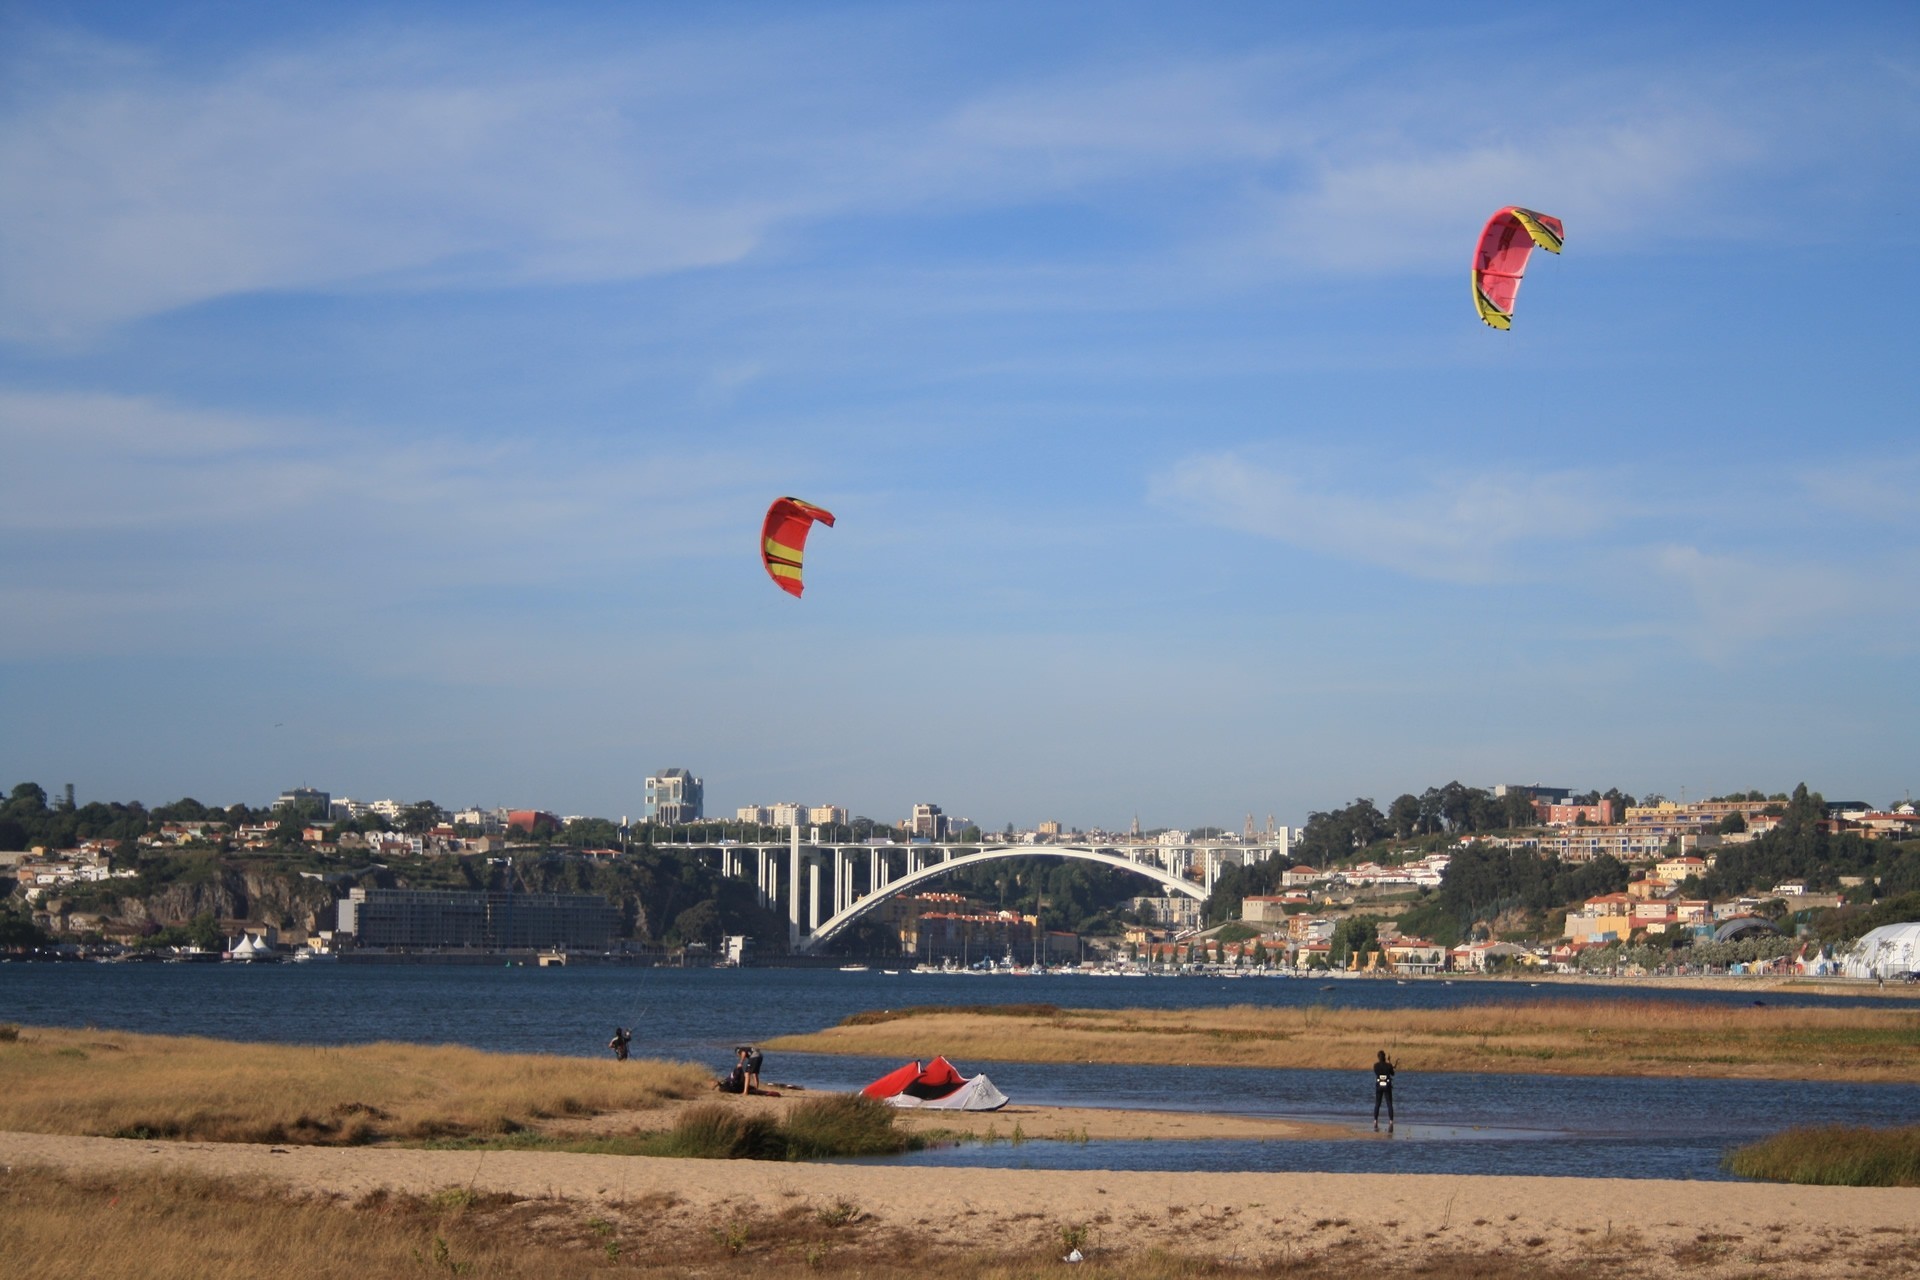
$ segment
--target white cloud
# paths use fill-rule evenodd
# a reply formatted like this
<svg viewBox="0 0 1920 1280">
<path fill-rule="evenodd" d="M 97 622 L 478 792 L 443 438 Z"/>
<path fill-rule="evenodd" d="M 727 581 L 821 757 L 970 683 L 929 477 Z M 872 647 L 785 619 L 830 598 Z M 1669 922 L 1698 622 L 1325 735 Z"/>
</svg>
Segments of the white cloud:
<svg viewBox="0 0 1920 1280">
<path fill-rule="evenodd" d="M 0 69 L 17 84 L 0 122 L 0 335 L 31 339 L 83 336 L 128 319 L 254 290 L 596 282 L 742 262 L 780 229 L 821 217 L 1012 207 L 1069 193 L 1160 224 L 1179 260 L 1212 252 L 1246 264 L 1390 268 L 1460 258 L 1460 229 L 1513 198 L 1550 208 L 1583 240 L 1668 219 L 1675 201 L 1705 202 L 1728 175 L 1786 151 L 1755 118 L 1759 105 L 1808 100 L 1807 77 L 1758 60 L 1746 78 L 1709 84 L 1646 69 L 1558 84 L 1554 62 L 1507 68 L 1497 97 L 1429 51 L 1377 62 L 1297 44 L 1211 55 L 1158 54 L 995 84 L 986 77 L 915 76 L 941 56 L 941 33 L 928 24 L 880 37 L 826 21 L 666 38 L 644 33 L 606 48 L 499 47 L 464 31 L 426 30 L 327 40 L 302 50 L 257 51 L 209 68 L 160 65 L 134 50 L 28 37 Z"/>
<path fill-rule="evenodd" d="M 618 580 L 641 592 L 651 578 L 685 575 L 684 565 L 739 552 L 751 539 L 740 530 L 776 485 L 774 462 L 721 449 L 665 455 L 554 440 L 480 447 L 451 440 L 407 441 L 304 422 L 201 411 L 138 397 L 0 392 L 0 431 L 10 462 L 0 473 L 0 526 L 16 549 L 6 604 L 10 625 L 0 644 L 12 653 L 60 651 L 96 642 L 122 643 L 126 618 L 141 619 L 140 641 L 167 647 L 170 629 L 219 612 L 235 633 L 259 626 L 267 601 L 310 602 L 332 618 L 408 601 L 466 599 L 476 610 L 526 589 L 550 590 Z"/>
<path fill-rule="evenodd" d="M 1663 596 L 1672 603 L 1660 618 L 1663 625 L 1678 639 L 1706 657 L 1717 658 L 1795 636 L 1842 626 L 1852 627 L 1870 615 L 1885 623 L 1897 617 L 1910 622 L 1916 609 L 1883 590 L 1876 591 L 1861 565 L 1716 553 L 1683 543 L 1648 548 L 1644 555 L 1645 582 L 1652 595 Z"/>
<path fill-rule="evenodd" d="M 1539 555 L 1547 544 L 1582 540 L 1627 514 L 1604 476 L 1583 472 L 1434 475 L 1412 492 L 1320 486 L 1305 477 L 1226 453 L 1188 457 L 1151 488 L 1154 501 L 1209 523 L 1272 538 L 1306 549 L 1381 566 L 1415 577 L 1480 584 L 1518 575 L 1532 577 L 1551 568 Z"/>
</svg>

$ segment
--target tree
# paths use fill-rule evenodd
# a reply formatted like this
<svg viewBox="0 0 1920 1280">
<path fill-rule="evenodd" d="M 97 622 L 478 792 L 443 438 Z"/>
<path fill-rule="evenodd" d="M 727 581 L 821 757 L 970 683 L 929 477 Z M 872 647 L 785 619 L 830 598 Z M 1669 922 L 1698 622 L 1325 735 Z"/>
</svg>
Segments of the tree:
<svg viewBox="0 0 1920 1280">
<path fill-rule="evenodd" d="M 442 819 L 443 813 L 439 806 L 430 800 L 423 800 L 408 805 L 402 812 L 400 823 L 401 830 L 409 834 L 423 834 L 432 830 Z"/>
<path fill-rule="evenodd" d="M 47 813 L 46 794 L 43 788 L 32 782 L 24 782 L 14 786 L 4 807 L 5 811 L 16 817 L 37 817 Z"/>
<path fill-rule="evenodd" d="M 1745 832 L 1749 826 L 1743 815 L 1737 812 L 1731 812 L 1724 816 L 1716 826 L 1716 831 L 1721 834 L 1731 834 Z"/>
<path fill-rule="evenodd" d="M 27 950 L 48 945 L 52 939 L 29 918 L 0 905 L 0 950 Z"/>
<path fill-rule="evenodd" d="M 1336 926 L 1331 942 L 1330 956 L 1335 967 L 1346 967 L 1351 956 L 1378 949 L 1378 932 L 1374 921 L 1369 918 L 1354 916 L 1343 920 Z"/>
<path fill-rule="evenodd" d="M 714 946 L 719 942 L 721 934 L 720 912 L 712 901 L 703 901 L 683 911 L 675 919 L 671 932 L 683 943 L 701 943 Z"/>
<path fill-rule="evenodd" d="M 1389 808 L 1387 818 L 1395 839 L 1408 840 L 1420 830 L 1421 806 L 1419 798 L 1409 793 L 1404 793 L 1393 801 Z"/>
</svg>

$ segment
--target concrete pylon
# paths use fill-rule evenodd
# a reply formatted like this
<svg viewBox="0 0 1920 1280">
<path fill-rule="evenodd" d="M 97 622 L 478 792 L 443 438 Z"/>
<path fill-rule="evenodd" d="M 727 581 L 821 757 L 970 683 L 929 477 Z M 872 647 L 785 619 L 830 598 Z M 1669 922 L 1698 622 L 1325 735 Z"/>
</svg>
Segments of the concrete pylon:
<svg viewBox="0 0 1920 1280">
<path fill-rule="evenodd" d="M 787 884 L 790 932 L 789 951 L 797 951 L 801 940 L 802 884 L 800 830 L 800 825 L 796 821 L 790 829 L 789 872 Z"/>
</svg>

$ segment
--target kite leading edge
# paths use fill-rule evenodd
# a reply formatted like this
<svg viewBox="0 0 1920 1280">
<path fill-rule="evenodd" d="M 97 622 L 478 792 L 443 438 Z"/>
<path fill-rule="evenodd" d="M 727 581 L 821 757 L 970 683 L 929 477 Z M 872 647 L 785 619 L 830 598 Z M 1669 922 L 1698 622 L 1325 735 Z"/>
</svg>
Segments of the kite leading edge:
<svg viewBox="0 0 1920 1280">
<path fill-rule="evenodd" d="M 802 563 L 807 534 L 816 521 L 833 527 L 835 517 L 825 509 L 791 497 L 780 497 L 769 507 L 763 524 L 762 558 L 765 569 L 778 587 L 797 598 L 803 594 Z"/>
</svg>

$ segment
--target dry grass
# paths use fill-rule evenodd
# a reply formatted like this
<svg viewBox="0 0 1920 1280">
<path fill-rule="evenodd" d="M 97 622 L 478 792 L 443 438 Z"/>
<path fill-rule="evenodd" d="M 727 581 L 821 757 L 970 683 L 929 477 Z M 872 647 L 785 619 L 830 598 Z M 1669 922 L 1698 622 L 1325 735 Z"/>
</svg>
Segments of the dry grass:
<svg viewBox="0 0 1920 1280">
<path fill-rule="evenodd" d="M 0 1041 L 0 1129 L 47 1133 L 237 1141 L 340 1144 L 515 1132 L 544 1119 L 656 1108 L 707 1089 L 707 1072 L 688 1064 L 489 1054 L 465 1048 L 384 1043 L 339 1048 L 228 1043 L 206 1039 L 67 1029 L 23 1029 L 13 1041 Z"/>
<path fill-rule="evenodd" d="M 770 1041 L 770 1048 L 904 1058 L 939 1053 L 970 1060 L 1358 1068 L 1385 1047 L 1404 1065 L 1422 1070 L 1920 1082 L 1920 1010 L 1878 1008 L 1713 1007 L 1650 999 L 1599 1001 L 1546 999 L 1439 1010 L 1376 1010 L 1248 1007 L 1177 1010 L 1061 1010 L 1012 1018 L 933 1008 L 883 1018 L 857 1015 L 836 1028 Z"/>
<path fill-rule="evenodd" d="M 325 1197 L 301 1197 L 283 1188 L 175 1173 L 116 1174 L 79 1179 L 44 1170 L 15 1168 L 0 1172 L 0 1251 L 8 1274 L 59 1280 L 255 1280 L 262 1275 L 297 1274 L 310 1280 L 455 1275 L 543 1280 L 598 1275 L 653 1277 L 701 1275 L 780 1280 L 823 1274 L 856 1274 L 876 1280 L 1011 1280 L 1015 1277 L 1071 1277 L 1075 1280 L 1174 1280 L 1191 1275 L 1343 1280 L 1361 1271 L 1383 1280 L 1559 1280 L 1589 1274 L 1505 1251 L 1425 1251 L 1412 1260 L 1378 1255 L 1363 1245 L 1303 1250 L 1283 1261 L 1252 1262 L 1161 1250 L 1126 1254 L 1100 1248 L 1097 1230 L 1036 1216 L 1030 1233 L 983 1251 L 931 1245 L 923 1231 L 878 1226 L 854 1204 L 784 1210 L 697 1210 L 660 1194 L 610 1204 L 479 1194 L 455 1187 L 427 1197 L 376 1193 L 351 1204 Z M 1089 1263 L 1070 1266 L 1057 1261 L 1067 1240 L 1087 1243 Z"/>
</svg>

